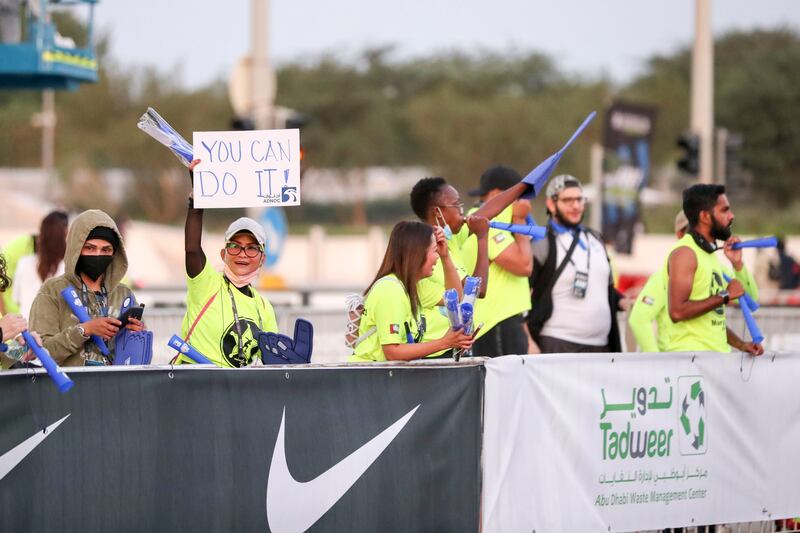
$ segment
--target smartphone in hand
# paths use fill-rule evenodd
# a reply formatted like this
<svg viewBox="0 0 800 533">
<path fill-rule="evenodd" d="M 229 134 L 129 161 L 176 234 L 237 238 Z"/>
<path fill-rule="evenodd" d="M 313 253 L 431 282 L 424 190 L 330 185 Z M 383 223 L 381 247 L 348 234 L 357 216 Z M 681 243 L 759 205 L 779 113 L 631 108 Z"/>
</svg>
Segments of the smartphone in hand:
<svg viewBox="0 0 800 533">
<path fill-rule="evenodd" d="M 121 323 L 119 327 L 121 329 L 126 327 L 129 322 L 130 317 L 140 321 L 142 320 L 144 308 L 144 304 L 128 308 L 117 318 Z"/>
</svg>

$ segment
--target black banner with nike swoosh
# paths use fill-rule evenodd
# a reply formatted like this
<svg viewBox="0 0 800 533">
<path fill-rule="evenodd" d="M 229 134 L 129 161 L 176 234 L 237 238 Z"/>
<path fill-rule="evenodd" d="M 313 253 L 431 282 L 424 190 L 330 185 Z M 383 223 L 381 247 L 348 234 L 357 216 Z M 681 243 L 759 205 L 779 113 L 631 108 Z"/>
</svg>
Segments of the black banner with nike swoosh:
<svg viewBox="0 0 800 533">
<path fill-rule="evenodd" d="M 122 370 L 110 369 L 71 371 L 74 389 L 62 395 L 43 374 L 33 381 L 22 372 L 0 373 L 3 407 L 0 411 L 0 532 L 170 531 L 404 531 L 457 532 L 479 530 L 481 419 L 484 371 L 479 364 L 352 368 L 175 369 Z"/>
</svg>

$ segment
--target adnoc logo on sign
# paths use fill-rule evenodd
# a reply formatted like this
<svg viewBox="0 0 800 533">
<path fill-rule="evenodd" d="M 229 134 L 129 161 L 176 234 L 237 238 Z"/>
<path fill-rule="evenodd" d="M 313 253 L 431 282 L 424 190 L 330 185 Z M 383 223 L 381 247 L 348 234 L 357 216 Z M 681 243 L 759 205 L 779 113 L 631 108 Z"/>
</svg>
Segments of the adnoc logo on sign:
<svg viewBox="0 0 800 533">
<path fill-rule="evenodd" d="M 708 440 L 707 427 L 707 394 L 704 387 L 702 376 L 680 376 L 678 380 L 679 416 L 679 425 L 678 436 L 680 455 L 701 455 L 706 453 Z"/>
</svg>

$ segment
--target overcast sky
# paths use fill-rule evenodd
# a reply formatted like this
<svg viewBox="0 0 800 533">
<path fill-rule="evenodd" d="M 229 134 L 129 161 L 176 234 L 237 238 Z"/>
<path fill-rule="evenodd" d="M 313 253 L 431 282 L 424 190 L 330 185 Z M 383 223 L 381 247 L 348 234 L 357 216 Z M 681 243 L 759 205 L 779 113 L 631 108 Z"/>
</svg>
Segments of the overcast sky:
<svg viewBox="0 0 800 533">
<path fill-rule="evenodd" d="M 591 76 L 606 75 L 622 83 L 641 70 L 644 60 L 655 53 L 669 53 L 691 41 L 694 25 L 694 0 L 554 0 L 546 3 L 538 0 L 402 0 L 389 2 L 385 0 L 271 0 L 270 39 L 271 54 L 276 64 L 301 58 L 313 58 L 330 51 L 351 59 L 368 46 L 395 44 L 397 57 L 422 56 L 445 50 L 541 51 L 550 54 L 562 69 Z M 250 0 L 103 0 L 96 6 L 96 24 L 111 35 L 113 55 L 125 65 L 154 65 L 163 71 L 174 71 L 184 86 L 195 87 L 226 75 L 235 61 L 249 50 Z M 713 0 L 712 25 L 715 35 L 734 29 L 790 27 L 800 29 L 800 0 Z"/>
</svg>

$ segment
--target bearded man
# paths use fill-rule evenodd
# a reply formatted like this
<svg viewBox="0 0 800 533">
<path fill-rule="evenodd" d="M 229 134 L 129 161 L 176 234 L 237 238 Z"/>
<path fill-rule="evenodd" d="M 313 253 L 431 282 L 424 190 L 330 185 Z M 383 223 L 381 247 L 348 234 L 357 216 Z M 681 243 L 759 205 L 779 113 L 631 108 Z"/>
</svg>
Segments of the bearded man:
<svg viewBox="0 0 800 533">
<path fill-rule="evenodd" d="M 725 308 L 731 300 L 737 299 L 746 292 L 739 279 L 732 279 L 727 285 L 724 278 L 725 270 L 715 253 L 719 248 L 716 241 L 724 241 L 723 251 L 736 273 L 743 269 L 742 252 L 732 248 L 740 239 L 731 233 L 734 216 L 723 185 L 697 184 L 683 191 L 683 209 L 689 223 L 689 231 L 672 249 L 667 261 L 668 285 L 668 310 L 672 324 L 667 351 L 705 351 L 728 352 L 733 348 L 754 355 L 763 355 L 763 347 L 759 344 L 744 341 L 727 327 Z"/>
<path fill-rule="evenodd" d="M 551 179 L 546 189 L 546 204 L 549 216 L 546 238 L 533 243 L 534 266 L 530 281 L 532 292 L 532 308 L 527 320 L 529 332 L 542 353 L 617 352 L 622 351 L 616 312 L 626 303 L 621 294 L 614 288 L 612 271 L 602 238 L 595 232 L 582 225 L 586 202 L 581 183 L 575 176 L 559 175 Z"/>
</svg>

